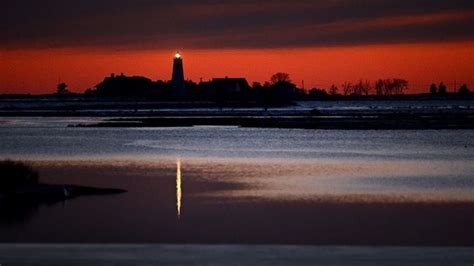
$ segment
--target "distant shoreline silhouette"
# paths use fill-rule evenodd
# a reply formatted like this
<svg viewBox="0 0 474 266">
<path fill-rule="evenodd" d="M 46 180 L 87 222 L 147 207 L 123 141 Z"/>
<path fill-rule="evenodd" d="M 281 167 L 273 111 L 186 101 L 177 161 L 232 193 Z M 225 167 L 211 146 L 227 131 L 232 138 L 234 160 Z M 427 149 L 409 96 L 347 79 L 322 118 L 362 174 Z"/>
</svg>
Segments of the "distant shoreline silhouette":
<svg viewBox="0 0 474 266">
<path fill-rule="evenodd" d="M 298 88 L 296 84 L 291 81 L 289 73 L 279 72 L 272 75 L 269 80 L 262 83 L 254 82 L 250 85 L 245 77 L 219 77 L 206 81 L 200 80 L 199 83 L 185 79 L 184 60 L 180 52 L 176 52 L 173 59 L 171 80 L 158 80 L 154 81 L 146 77 L 140 76 L 127 76 L 122 73 L 118 75 L 112 74 L 92 88 L 86 89 L 84 94 L 69 92 L 67 83 L 61 81 L 57 86 L 55 95 L 45 95 L 65 98 L 74 97 L 97 98 L 97 100 L 114 97 L 121 101 L 138 98 L 145 100 L 169 102 L 190 102 L 194 104 L 201 102 L 214 102 L 218 107 L 233 106 L 259 106 L 264 108 L 291 105 L 294 101 L 315 100 L 343 100 L 348 99 L 352 100 L 365 99 L 408 99 L 404 95 L 409 89 L 409 82 L 402 78 L 391 78 L 379 79 L 373 82 L 361 79 L 355 82 L 345 82 L 338 87 L 335 83 L 326 89 L 316 87 L 306 90 L 302 80 L 302 87 Z M 449 93 L 446 85 L 442 81 L 438 86 L 434 83 L 426 89 L 430 96 L 440 98 L 454 95 L 469 96 L 474 94 L 466 84 L 461 85 L 455 93 Z M 25 95 L 0 95 L 0 99 L 6 97 L 23 96 Z M 409 97 L 426 97 L 425 93 Z"/>
<path fill-rule="evenodd" d="M 255 82 L 251 84 L 243 77 L 234 78 L 230 77 L 214 78 L 208 81 L 201 81 L 197 83 L 191 80 L 184 80 L 182 86 L 178 86 L 180 91 L 176 92 L 176 81 L 153 80 L 140 76 L 127 76 L 123 74 L 118 75 L 112 74 L 104 79 L 93 88 L 89 88 L 83 93 L 75 93 L 68 90 L 65 81 L 58 84 L 56 93 L 39 95 L 23 94 L 0 94 L 0 99 L 47 97 L 63 99 L 74 98 L 85 100 L 94 99 L 98 101 L 112 99 L 120 101 L 135 100 L 171 102 L 187 104 L 212 103 L 218 106 L 255 106 L 266 107 L 291 105 L 295 101 L 319 100 L 324 101 L 339 100 L 406 100 L 414 99 L 418 100 L 464 98 L 474 98 L 474 92 L 465 84 L 461 84 L 456 92 L 449 92 L 443 82 L 438 84 L 434 83 L 426 89 L 426 93 L 406 94 L 409 87 L 409 82 L 403 79 L 396 78 L 392 79 L 379 79 L 373 82 L 366 80 L 360 80 L 356 82 L 346 82 L 339 87 L 334 84 L 327 89 L 319 88 L 303 89 L 296 86 L 289 78 L 289 74 L 280 72 L 274 74 L 269 81 L 263 83 Z"/>
</svg>

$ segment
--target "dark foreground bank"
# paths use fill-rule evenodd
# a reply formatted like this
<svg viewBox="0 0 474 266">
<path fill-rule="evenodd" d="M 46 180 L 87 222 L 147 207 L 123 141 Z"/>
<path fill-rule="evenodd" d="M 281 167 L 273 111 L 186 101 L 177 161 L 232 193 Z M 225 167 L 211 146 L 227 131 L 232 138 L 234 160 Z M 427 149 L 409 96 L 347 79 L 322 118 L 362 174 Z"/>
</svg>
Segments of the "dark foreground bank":
<svg viewBox="0 0 474 266">
<path fill-rule="evenodd" d="M 60 202 L 64 202 L 68 200 L 83 196 L 111 195 L 125 193 L 126 190 L 111 188 L 102 188 L 73 185 L 32 184 L 34 185 L 21 186 L 9 191 L 0 193 L 0 210 L 1 214 L 0 219 L 0 224 L 10 224 L 20 221 L 29 215 L 34 210 L 44 205 L 52 205 Z"/>
<path fill-rule="evenodd" d="M 33 184 L 35 185 L 30 185 L 19 187 L 15 189 L 4 193 L 0 193 L 0 200 L 3 200 L 11 202 L 53 202 L 89 195 L 104 195 L 125 193 L 127 190 L 112 188 L 103 188 L 89 187 L 74 185 L 65 185 L 43 184 Z"/>
</svg>

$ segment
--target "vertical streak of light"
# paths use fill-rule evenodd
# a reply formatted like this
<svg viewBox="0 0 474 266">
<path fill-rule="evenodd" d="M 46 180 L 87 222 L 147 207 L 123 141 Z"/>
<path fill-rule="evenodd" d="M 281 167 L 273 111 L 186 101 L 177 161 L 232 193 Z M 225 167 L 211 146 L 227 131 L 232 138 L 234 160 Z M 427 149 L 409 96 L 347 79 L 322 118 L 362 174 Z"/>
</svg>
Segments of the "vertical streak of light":
<svg viewBox="0 0 474 266">
<path fill-rule="evenodd" d="M 176 189 L 177 213 L 178 219 L 180 218 L 181 212 L 181 201 L 182 197 L 181 182 L 181 164 L 180 159 L 177 159 L 177 163 L 176 182 Z"/>
</svg>

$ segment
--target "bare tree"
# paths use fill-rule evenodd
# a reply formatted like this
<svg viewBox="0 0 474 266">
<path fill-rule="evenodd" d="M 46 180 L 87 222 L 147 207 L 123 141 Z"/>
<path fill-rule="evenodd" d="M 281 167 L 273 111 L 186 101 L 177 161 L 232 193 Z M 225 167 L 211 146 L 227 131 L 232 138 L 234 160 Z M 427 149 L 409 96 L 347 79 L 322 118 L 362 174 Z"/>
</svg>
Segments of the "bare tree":
<svg viewBox="0 0 474 266">
<path fill-rule="evenodd" d="M 357 96 L 364 95 L 368 95 L 370 90 L 370 82 L 366 80 L 367 81 L 358 80 L 360 81 L 354 84 L 353 84 L 349 82 L 345 82 L 342 86 L 344 90 L 344 95 L 349 96 L 347 95 Z"/>
<path fill-rule="evenodd" d="M 284 82 L 291 82 L 290 78 L 288 73 L 286 73 L 278 72 L 271 76 L 270 81 L 271 84 L 273 85 L 277 83 Z"/>
<path fill-rule="evenodd" d="M 380 79 L 375 82 L 375 91 L 377 95 L 384 95 L 385 88 L 385 84 L 384 80 Z"/>
<path fill-rule="evenodd" d="M 57 85 L 57 94 L 63 94 L 68 93 L 67 87 L 69 86 L 65 83 L 61 83 Z"/>
<path fill-rule="evenodd" d="M 351 83 L 349 82 L 344 82 L 344 84 L 342 84 L 343 90 L 344 95 L 347 96 L 352 94 L 352 89 L 353 87 Z"/>
<path fill-rule="evenodd" d="M 332 84 L 330 88 L 329 89 L 329 94 L 333 96 L 337 95 L 338 93 L 338 87 L 333 84 Z"/>
<path fill-rule="evenodd" d="M 368 95 L 370 90 L 370 82 L 366 80 L 367 81 L 363 81 L 361 79 L 357 85 L 356 95 Z"/>
<path fill-rule="evenodd" d="M 401 95 L 405 92 L 404 91 L 408 90 L 408 81 L 403 79 L 393 79 L 393 90 L 392 94 L 397 95 Z"/>
<path fill-rule="evenodd" d="M 408 89 L 408 81 L 407 81 L 403 79 L 399 79 L 395 78 L 396 79 L 380 79 L 375 82 L 375 91 L 377 95 L 400 95 L 404 93 L 404 91 Z"/>
</svg>

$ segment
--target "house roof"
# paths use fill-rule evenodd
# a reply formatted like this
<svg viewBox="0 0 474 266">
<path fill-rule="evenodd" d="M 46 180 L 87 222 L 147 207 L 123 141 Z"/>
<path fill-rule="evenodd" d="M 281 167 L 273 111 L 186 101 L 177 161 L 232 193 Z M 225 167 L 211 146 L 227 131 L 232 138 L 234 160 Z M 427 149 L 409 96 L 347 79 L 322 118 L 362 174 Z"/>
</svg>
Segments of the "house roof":
<svg viewBox="0 0 474 266">
<path fill-rule="evenodd" d="M 241 87 L 250 87 L 246 79 L 244 78 L 230 78 L 227 77 L 223 78 L 213 78 L 212 80 L 212 84 L 215 86 L 219 87 L 224 86 L 222 87 L 230 86 L 234 86 L 237 84 Z"/>
</svg>

